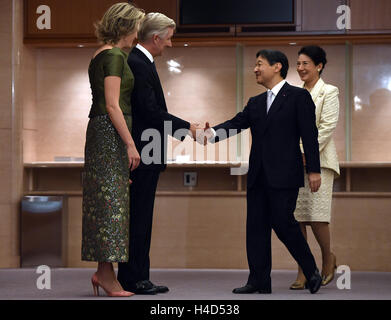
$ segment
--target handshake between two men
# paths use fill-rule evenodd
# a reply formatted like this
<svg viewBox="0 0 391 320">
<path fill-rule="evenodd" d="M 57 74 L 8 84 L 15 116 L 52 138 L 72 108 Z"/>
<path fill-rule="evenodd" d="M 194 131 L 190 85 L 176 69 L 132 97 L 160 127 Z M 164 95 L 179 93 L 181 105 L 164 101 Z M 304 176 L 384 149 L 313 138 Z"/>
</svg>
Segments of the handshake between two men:
<svg viewBox="0 0 391 320">
<path fill-rule="evenodd" d="M 189 129 L 192 135 L 193 140 L 198 142 L 199 144 L 206 145 L 209 139 L 216 137 L 215 136 L 214 130 L 210 127 L 209 122 L 206 122 L 204 127 L 203 127 L 198 123 L 191 123 Z"/>
</svg>

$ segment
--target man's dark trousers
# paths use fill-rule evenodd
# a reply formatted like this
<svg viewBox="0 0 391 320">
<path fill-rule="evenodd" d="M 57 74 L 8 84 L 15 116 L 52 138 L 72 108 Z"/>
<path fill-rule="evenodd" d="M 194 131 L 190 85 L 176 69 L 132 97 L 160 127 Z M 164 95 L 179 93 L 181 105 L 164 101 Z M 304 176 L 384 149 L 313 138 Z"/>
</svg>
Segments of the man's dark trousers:
<svg viewBox="0 0 391 320">
<path fill-rule="evenodd" d="M 125 283 L 133 289 L 137 281 L 149 280 L 150 260 L 149 255 L 151 240 L 155 194 L 160 173 L 160 170 L 136 170 L 131 173 L 130 177 L 133 182 L 130 187 L 130 234 L 129 261 L 126 263 L 118 263 L 118 278 L 121 283 Z"/>
<path fill-rule="evenodd" d="M 270 187 L 264 174 L 264 169 L 258 175 L 255 183 L 247 192 L 247 231 L 246 235 L 247 255 L 250 272 L 248 283 L 260 288 L 267 289 L 271 289 L 271 280 L 270 276 L 272 264 L 271 249 L 271 230 L 273 229 L 278 237 L 285 245 L 293 257 L 302 268 L 305 275 L 308 280 L 316 270 L 316 262 L 294 216 L 294 212 L 298 193 L 298 188 L 293 188 L 279 189 Z"/>
</svg>

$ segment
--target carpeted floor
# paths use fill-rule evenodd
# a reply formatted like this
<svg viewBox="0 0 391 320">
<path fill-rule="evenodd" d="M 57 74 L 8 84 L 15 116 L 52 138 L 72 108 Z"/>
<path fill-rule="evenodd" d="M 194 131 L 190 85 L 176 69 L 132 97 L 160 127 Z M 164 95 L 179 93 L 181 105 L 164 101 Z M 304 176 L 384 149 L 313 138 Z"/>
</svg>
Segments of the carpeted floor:
<svg viewBox="0 0 391 320">
<path fill-rule="evenodd" d="M 244 270 L 168 269 L 156 269 L 151 271 L 151 280 L 156 284 L 166 285 L 171 289 L 168 293 L 151 296 L 136 295 L 124 299 L 141 300 L 282 300 L 391 300 L 391 273 L 377 272 L 351 272 L 351 289 L 338 289 L 336 283 L 339 273 L 330 285 L 321 288 L 317 294 L 311 294 L 306 290 L 295 291 L 289 290 L 289 286 L 295 280 L 296 272 L 292 270 L 272 270 L 272 295 L 255 294 L 239 295 L 232 294 L 232 289 L 244 285 L 247 279 L 248 271 Z M 97 299 L 114 299 L 107 297 L 100 291 L 104 296 L 94 297 L 90 279 L 95 269 L 56 268 L 51 270 L 50 289 L 37 289 L 37 279 L 42 275 L 34 269 L 0 269 L 0 300 L 74 300 Z"/>
</svg>

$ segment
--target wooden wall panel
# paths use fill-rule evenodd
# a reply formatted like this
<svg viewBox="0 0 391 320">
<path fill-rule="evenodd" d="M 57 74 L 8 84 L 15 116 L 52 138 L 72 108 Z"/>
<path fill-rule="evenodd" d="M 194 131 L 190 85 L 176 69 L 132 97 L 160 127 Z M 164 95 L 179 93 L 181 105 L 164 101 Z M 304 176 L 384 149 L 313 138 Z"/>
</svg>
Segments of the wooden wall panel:
<svg viewBox="0 0 391 320">
<path fill-rule="evenodd" d="M 246 264 L 245 241 L 245 213 L 243 209 L 245 205 L 245 199 L 241 197 L 230 198 L 226 197 L 160 197 L 156 198 L 156 205 L 151 255 L 151 263 L 157 267 L 168 267 L 175 268 L 175 265 L 186 268 L 244 268 Z"/>
<path fill-rule="evenodd" d="M 237 190 L 237 177 L 230 175 L 230 169 L 228 168 L 223 170 L 221 169 L 217 170 L 214 168 L 206 168 L 201 170 L 194 168 L 171 168 L 161 173 L 158 185 L 158 190 L 161 191 L 203 191 L 208 190 L 212 191 L 221 190 L 229 190 L 233 191 Z M 194 187 L 183 186 L 184 172 L 197 172 L 197 185 Z"/>
<path fill-rule="evenodd" d="M 388 0 L 378 0 L 374 1 L 360 0 L 302 0 L 302 31 L 338 31 L 336 23 L 338 18 L 341 14 L 336 13 L 338 6 L 343 5 L 347 5 L 350 7 L 351 27 L 351 31 L 370 31 L 391 30 L 391 22 L 390 18 L 391 14 L 391 2 Z"/>
<path fill-rule="evenodd" d="M 23 58 L 21 62 L 23 75 L 22 79 L 23 93 L 23 161 L 28 162 L 35 161 L 36 157 L 37 133 L 37 107 L 36 100 L 37 86 L 36 79 L 37 75 L 36 60 L 36 50 L 23 45 Z"/>
<path fill-rule="evenodd" d="M 83 40 L 89 42 L 95 42 L 94 29 L 93 24 L 101 18 L 106 10 L 113 4 L 122 1 L 108 0 L 74 0 L 61 1 L 55 0 L 48 0 L 44 2 L 37 0 L 25 0 L 25 40 L 44 39 L 53 39 L 58 42 Z M 176 0 L 168 0 L 164 1 L 152 0 L 139 0 L 133 2 L 139 7 L 143 9 L 147 12 L 161 12 L 176 20 Z M 44 13 L 37 13 L 37 8 L 44 4 L 50 8 L 51 18 L 51 29 L 41 29 L 37 28 L 37 19 Z"/>
<path fill-rule="evenodd" d="M 338 16 L 336 12 L 338 6 L 346 2 L 343 0 L 302 0 L 302 20 L 301 31 L 339 31 L 336 24 Z"/>
<path fill-rule="evenodd" d="M 377 30 L 391 30 L 391 1 L 387 0 L 378 0 L 374 1 L 360 0 L 350 0 L 349 3 L 351 10 L 351 18 L 352 30 L 356 31 Z"/>
<path fill-rule="evenodd" d="M 38 17 L 42 14 L 37 14 L 37 8 L 43 4 L 42 1 L 36 0 L 25 0 L 25 19 L 26 23 L 25 28 L 25 38 L 36 37 L 90 37 L 94 35 L 93 23 L 101 18 L 106 10 L 113 4 L 117 2 L 112 0 L 97 0 L 92 3 L 88 0 L 67 1 L 47 0 L 44 4 L 50 8 L 51 14 L 51 29 L 38 29 L 36 24 Z"/>
<path fill-rule="evenodd" d="M 334 199 L 334 208 L 331 227 L 332 248 L 337 256 L 337 264 L 341 264 L 348 265 L 354 271 L 358 270 L 379 271 L 391 271 L 391 253 L 390 249 L 391 243 L 391 217 L 390 213 L 391 203 L 391 198 L 373 198 L 369 197 L 353 198 L 347 198 L 339 197 Z"/>
<path fill-rule="evenodd" d="M 0 51 L 0 68 L 1 66 L 0 78 L 0 129 L 11 129 L 11 120 L 12 112 L 11 103 L 12 99 L 11 95 L 12 91 L 12 85 L 11 81 L 12 77 L 12 51 L 10 45 L 6 45 Z M 12 44 L 12 3 L 9 1 L 0 1 L 0 39 L 2 43 Z"/>
</svg>

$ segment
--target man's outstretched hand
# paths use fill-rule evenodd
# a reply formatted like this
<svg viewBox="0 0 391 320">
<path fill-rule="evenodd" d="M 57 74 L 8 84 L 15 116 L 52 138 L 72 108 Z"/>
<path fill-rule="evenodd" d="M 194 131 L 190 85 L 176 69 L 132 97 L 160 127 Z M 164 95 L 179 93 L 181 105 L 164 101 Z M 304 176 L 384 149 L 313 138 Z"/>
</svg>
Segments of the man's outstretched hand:
<svg viewBox="0 0 391 320">
<path fill-rule="evenodd" d="M 196 141 L 201 144 L 205 146 L 208 142 L 208 140 L 214 137 L 214 135 L 210 127 L 209 122 L 206 122 L 204 128 L 201 130 L 196 132 L 198 133 L 198 134 L 196 138 Z"/>
<path fill-rule="evenodd" d="M 199 123 L 191 123 L 189 129 L 192 135 L 192 139 L 193 137 L 194 141 L 196 141 L 197 135 L 197 130 L 201 130 L 203 128 L 201 128 Z"/>
</svg>

